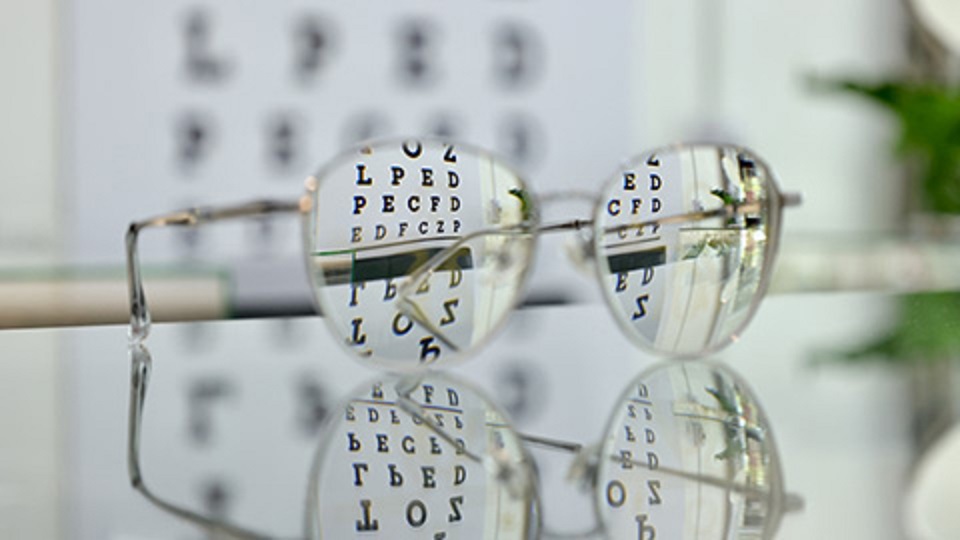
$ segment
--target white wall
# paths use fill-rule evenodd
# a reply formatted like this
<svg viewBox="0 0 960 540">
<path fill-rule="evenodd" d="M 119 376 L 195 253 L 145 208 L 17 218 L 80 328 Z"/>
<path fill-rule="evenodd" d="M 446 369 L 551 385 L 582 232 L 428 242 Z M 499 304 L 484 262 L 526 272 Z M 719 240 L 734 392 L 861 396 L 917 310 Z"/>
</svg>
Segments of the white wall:
<svg viewBox="0 0 960 540">
<path fill-rule="evenodd" d="M 58 82 L 62 74 L 58 53 L 56 0 L 0 0 L 0 280 L 54 261 L 61 232 L 56 177 L 58 169 L 57 141 L 60 128 Z M 0 333 L 0 538 L 53 538 L 59 533 L 60 462 L 62 445 L 57 344 L 48 334 L 37 332 Z"/>
</svg>

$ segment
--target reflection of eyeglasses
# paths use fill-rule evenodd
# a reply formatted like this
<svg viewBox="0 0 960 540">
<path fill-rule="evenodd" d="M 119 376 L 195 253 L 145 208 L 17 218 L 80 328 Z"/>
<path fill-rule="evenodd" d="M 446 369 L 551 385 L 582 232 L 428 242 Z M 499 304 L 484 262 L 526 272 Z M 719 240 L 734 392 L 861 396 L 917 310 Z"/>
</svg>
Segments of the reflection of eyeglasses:
<svg viewBox="0 0 960 540">
<path fill-rule="evenodd" d="M 628 162 L 591 198 L 594 208 L 591 219 L 541 224 L 539 204 L 518 174 L 492 155 L 474 148 L 435 141 L 403 141 L 369 145 L 340 155 L 307 181 L 307 192 L 297 203 L 258 202 L 240 206 L 183 211 L 131 224 L 127 237 L 132 336 L 136 341 L 148 331 L 149 319 L 137 255 L 138 233 L 147 227 L 192 226 L 227 219 L 290 212 L 302 213 L 308 266 L 319 307 L 332 330 L 351 351 L 390 369 L 410 369 L 464 355 L 493 334 L 519 299 L 539 234 L 578 229 L 586 236 L 600 282 L 616 320 L 639 345 L 670 355 L 696 356 L 724 347 L 745 328 L 766 290 L 779 238 L 782 207 L 800 202 L 798 196 L 780 194 L 768 167 L 747 149 L 720 145 L 681 145 L 650 152 Z"/>
<path fill-rule="evenodd" d="M 613 540 L 664 538 L 773 538 L 783 513 L 803 503 L 784 492 L 781 467 L 769 423 L 754 395 L 736 375 L 723 365 L 703 362 L 668 362 L 647 370 L 631 382 L 617 400 L 599 444 L 590 447 L 516 433 L 498 407 L 468 383 L 435 372 L 406 377 L 388 376 L 358 389 L 326 423 L 310 476 L 304 529 L 309 538 L 438 538 L 519 539 L 550 537 L 549 518 L 540 507 L 537 471 L 523 443 L 575 452 L 574 470 L 593 499 L 597 525 L 582 535 L 558 534 L 563 537 L 601 537 Z M 159 507 L 210 531 L 242 538 L 266 538 L 261 534 L 202 515 L 155 496 L 144 486 L 139 464 L 139 434 L 149 367 L 149 354 L 141 347 L 133 350 L 134 372 L 131 407 L 130 472 L 135 486 Z"/>
<path fill-rule="evenodd" d="M 323 432 L 325 441 L 317 454 L 308 495 L 308 529 L 311 538 L 345 538 L 361 532 L 372 538 L 462 538 L 472 532 L 476 538 L 602 537 L 612 540 L 668 538 L 674 539 L 773 538 L 783 512 L 799 505 L 797 498 L 785 495 L 780 464 L 769 422 L 750 390 L 733 372 L 721 364 L 670 362 L 643 372 L 624 390 L 610 416 L 601 443 L 591 447 L 514 433 L 498 409 L 465 383 L 436 374 L 375 383 L 354 396 Z M 580 535 L 547 532 L 550 516 L 540 514 L 535 474 L 520 442 L 576 452 L 580 476 L 593 498 L 598 526 Z"/>
<path fill-rule="evenodd" d="M 770 539 L 776 533 L 783 513 L 803 507 L 801 498 L 785 493 L 779 457 L 768 420 L 755 396 L 735 372 L 720 363 L 702 362 L 666 362 L 641 373 L 623 390 L 607 423 L 602 440 L 595 446 L 585 448 L 578 444 L 521 435 L 529 443 L 577 453 L 581 478 L 592 492 L 598 525 L 594 531 L 609 539 L 695 538 L 699 539 L 742 538 Z"/>
</svg>

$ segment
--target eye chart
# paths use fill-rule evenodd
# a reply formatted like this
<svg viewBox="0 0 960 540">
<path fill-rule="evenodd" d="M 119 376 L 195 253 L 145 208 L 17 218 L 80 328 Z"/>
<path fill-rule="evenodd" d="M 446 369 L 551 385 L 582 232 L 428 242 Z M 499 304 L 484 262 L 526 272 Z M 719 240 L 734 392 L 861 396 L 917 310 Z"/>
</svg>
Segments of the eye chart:
<svg viewBox="0 0 960 540">
<path fill-rule="evenodd" d="M 296 197 L 302 192 L 304 179 L 340 150 L 362 140 L 396 136 L 438 136 L 489 148 L 513 162 L 539 191 L 576 186 L 590 190 L 615 169 L 618 160 L 630 153 L 632 87 L 624 68 L 632 52 L 628 9 L 608 10 L 599 18 L 593 8 L 528 1 L 475 1 L 454 7 L 437 2 L 276 2 L 238 6 L 228 2 L 133 3 L 107 0 L 78 1 L 71 14 L 74 47 L 68 53 L 73 66 L 72 135 L 68 146 L 76 201 L 74 252 L 99 261 L 119 254 L 118 236 L 128 221 L 192 204 L 214 204 L 254 197 Z M 176 255 L 198 250 L 210 254 L 245 238 L 215 238 L 216 232 L 203 231 L 158 245 L 155 252 Z M 296 245 L 295 233 L 273 232 L 269 242 Z"/>
<path fill-rule="evenodd" d="M 597 190 L 623 157 L 635 153 L 637 89 L 627 68 L 635 59 L 634 7 L 612 3 L 603 9 L 573 2 L 483 0 L 460 3 L 294 1 L 235 3 L 223 0 L 158 2 L 76 0 L 66 14 L 65 64 L 69 66 L 64 179 L 72 205 L 66 243 L 73 262 L 114 265 L 123 260 L 122 236 L 129 222 L 188 206 L 230 204 L 263 197 L 294 200 L 304 192 L 304 180 L 340 152 L 362 140 L 396 137 L 439 137 L 487 149 L 509 162 L 536 193 L 566 189 Z M 244 323 L 158 327 L 148 343 L 156 360 L 144 424 L 144 475 L 156 491 L 184 505 L 275 534 L 299 535 L 307 468 L 320 426 L 362 372 L 315 318 Z M 68 379 L 74 387 L 70 469 L 81 471 L 70 483 L 78 503 L 65 522 L 82 539 L 170 533 L 173 520 L 134 495 L 122 470 L 128 369 L 123 328 L 73 336 Z M 297 219 L 281 219 L 145 234 L 141 250 L 146 267 L 160 263 L 172 273 L 202 262 L 231 284 L 253 282 L 253 301 L 311 303 Z M 542 421 L 553 386 L 546 367 L 528 361 L 538 323 L 522 323 L 522 347 L 505 347 L 477 372 L 515 422 Z M 596 285 L 571 270 L 559 249 L 552 249 L 557 265 L 538 265 L 530 287 L 563 297 Z M 552 267 L 565 268 L 565 292 L 550 284 Z M 176 528 L 178 538 L 202 538 L 192 527 Z M 112 441 L 107 456 L 99 452 L 105 437 Z M 563 482 L 562 470 L 553 469 L 550 477 Z"/>
</svg>

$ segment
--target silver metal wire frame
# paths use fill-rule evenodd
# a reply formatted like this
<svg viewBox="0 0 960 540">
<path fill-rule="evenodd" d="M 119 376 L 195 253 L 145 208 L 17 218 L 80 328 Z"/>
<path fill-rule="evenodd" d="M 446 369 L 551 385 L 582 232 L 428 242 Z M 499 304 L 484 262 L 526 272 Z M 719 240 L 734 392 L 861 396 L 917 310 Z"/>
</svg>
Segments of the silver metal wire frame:
<svg viewBox="0 0 960 540">
<path fill-rule="evenodd" d="M 132 342 L 139 342 L 146 338 L 149 333 L 151 319 L 144 289 L 139 258 L 138 241 L 140 231 L 149 228 L 174 227 L 193 227 L 203 224 L 242 218 L 252 218 L 284 213 L 302 212 L 304 201 L 258 200 L 238 205 L 221 207 L 197 207 L 131 223 L 125 235 L 127 278 L 130 306 L 130 338 Z"/>
<path fill-rule="evenodd" d="M 246 539 L 266 539 L 270 536 L 203 515 L 159 496 L 151 491 L 144 480 L 140 459 L 141 436 L 144 411 L 152 359 L 144 343 L 150 331 L 151 318 L 143 284 L 138 252 L 139 233 L 146 228 L 177 226 L 193 227 L 202 224 L 238 218 L 249 218 L 281 213 L 301 212 L 300 202 L 284 202 L 268 200 L 261 200 L 241 205 L 217 208 L 194 208 L 132 223 L 126 233 L 126 256 L 130 311 L 129 349 L 131 364 L 131 381 L 129 405 L 127 455 L 129 479 L 133 487 L 152 503 L 165 511 L 194 524 L 219 537 Z"/>
</svg>

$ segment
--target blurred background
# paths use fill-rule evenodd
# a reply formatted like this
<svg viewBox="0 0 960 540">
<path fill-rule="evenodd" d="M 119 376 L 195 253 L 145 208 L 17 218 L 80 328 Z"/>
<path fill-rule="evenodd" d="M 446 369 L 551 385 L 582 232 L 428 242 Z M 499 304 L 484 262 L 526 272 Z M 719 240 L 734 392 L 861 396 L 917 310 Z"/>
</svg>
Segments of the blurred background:
<svg viewBox="0 0 960 540">
<path fill-rule="evenodd" d="M 787 211 L 775 287 L 743 339 L 718 355 L 752 384 L 774 425 L 788 488 L 805 499 L 805 509 L 786 517 L 778 538 L 958 538 L 958 438 L 951 429 L 958 407 L 955 361 L 960 306 L 949 293 L 903 296 L 893 292 L 956 287 L 960 263 L 950 247 L 960 209 L 960 101 L 955 94 L 960 11 L 946 0 L 759 1 L 755 0 L 647 0 L 585 3 L 532 0 L 335 2 L 322 0 L 228 1 L 0 0 L 0 327 L 0 515 L 0 538 L 203 538 L 138 498 L 126 479 L 125 447 L 128 377 L 122 235 L 130 221 L 192 205 L 300 196 L 304 179 L 340 150 L 360 140 L 391 135 L 440 135 L 493 149 L 517 164 L 537 191 L 595 188 L 632 154 L 679 141 L 727 141 L 750 147 L 770 163 L 785 190 L 802 192 L 804 204 Z M 312 312 L 296 220 L 274 219 L 196 230 L 151 233 L 143 247 L 158 311 L 184 282 L 194 287 L 195 318 L 238 320 L 160 324 L 150 341 L 156 364 L 143 457 L 158 493 L 282 536 L 299 534 L 309 464 L 320 424 L 343 393 L 374 373 L 358 366 L 333 342 Z M 493 396 L 523 430 L 584 442 L 597 441 L 623 383 L 657 360 L 630 347 L 604 312 L 596 286 L 563 260 L 563 242 L 548 245 L 533 275 L 529 302 L 489 348 L 458 370 Z M 566 462 L 544 460 L 546 521 L 558 530 L 579 530 L 590 520 L 590 502 L 564 481 Z"/>
</svg>

